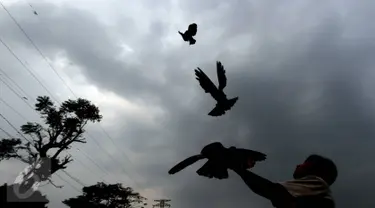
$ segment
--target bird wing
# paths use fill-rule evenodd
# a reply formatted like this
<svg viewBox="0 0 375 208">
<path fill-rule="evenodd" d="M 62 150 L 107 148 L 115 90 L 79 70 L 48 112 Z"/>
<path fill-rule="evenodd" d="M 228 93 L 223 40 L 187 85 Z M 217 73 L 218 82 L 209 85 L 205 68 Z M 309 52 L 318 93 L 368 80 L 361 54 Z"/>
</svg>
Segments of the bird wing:
<svg viewBox="0 0 375 208">
<path fill-rule="evenodd" d="M 237 165 L 239 165 L 243 168 L 249 169 L 255 166 L 256 162 L 258 162 L 262 161 L 266 159 L 266 154 L 260 152 L 247 149 L 243 149 L 234 147 L 230 147 L 229 149 L 228 147 L 229 153 L 230 160 L 235 161 L 236 161 Z"/>
<path fill-rule="evenodd" d="M 189 33 L 191 36 L 195 36 L 197 32 L 197 24 L 195 23 L 193 23 L 189 25 L 188 29 Z"/>
<path fill-rule="evenodd" d="M 219 90 L 223 90 L 226 86 L 227 82 L 227 79 L 225 74 L 226 72 L 222 64 L 220 63 L 222 62 L 217 61 L 217 76 L 219 84 Z"/>
<path fill-rule="evenodd" d="M 209 160 L 200 168 L 196 172 L 198 175 L 210 178 L 224 179 L 228 178 L 229 175 L 228 174 L 227 167 L 223 166 L 219 161 Z"/>
<path fill-rule="evenodd" d="M 199 154 L 200 155 L 195 155 L 188 158 L 182 161 L 170 169 L 168 173 L 170 174 L 174 174 L 191 165 L 199 160 L 206 158 L 204 156 Z"/>
<path fill-rule="evenodd" d="M 204 89 L 205 93 L 210 93 L 212 97 L 216 100 L 218 100 L 220 97 L 217 87 L 214 84 L 204 72 L 198 67 L 195 71 L 196 78 L 199 82 L 200 86 Z"/>
</svg>

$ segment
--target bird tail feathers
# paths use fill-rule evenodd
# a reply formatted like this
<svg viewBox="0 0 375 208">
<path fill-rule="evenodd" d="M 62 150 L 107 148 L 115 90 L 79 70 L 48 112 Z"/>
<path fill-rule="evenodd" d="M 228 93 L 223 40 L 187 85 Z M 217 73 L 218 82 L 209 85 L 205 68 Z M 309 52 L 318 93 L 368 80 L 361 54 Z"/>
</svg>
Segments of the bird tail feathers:
<svg viewBox="0 0 375 208">
<path fill-rule="evenodd" d="M 189 43 L 191 45 L 195 44 L 196 42 L 197 41 L 193 38 L 190 38 Z"/>
<path fill-rule="evenodd" d="M 218 106 L 217 106 L 209 112 L 208 115 L 213 116 L 215 117 L 220 116 L 225 114 L 225 110 L 222 108 Z"/>
<path fill-rule="evenodd" d="M 234 97 L 236 98 L 228 99 L 227 103 L 228 105 L 228 110 L 232 108 L 237 101 L 238 99 L 238 97 Z"/>
</svg>

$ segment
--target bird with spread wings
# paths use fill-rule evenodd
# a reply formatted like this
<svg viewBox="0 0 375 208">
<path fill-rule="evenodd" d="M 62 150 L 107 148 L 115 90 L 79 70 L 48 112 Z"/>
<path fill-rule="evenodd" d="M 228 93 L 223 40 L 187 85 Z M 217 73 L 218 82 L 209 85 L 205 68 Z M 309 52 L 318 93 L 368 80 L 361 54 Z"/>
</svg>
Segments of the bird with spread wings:
<svg viewBox="0 0 375 208">
<path fill-rule="evenodd" d="M 198 175 L 210 178 L 225 179 L 229 177 L 228 175 L 227 166 L 230 161 L 234 163 L 229 165 L 238 167 L 242 169 L 249 169 L 255 166 L 256 163 L 266 160 L 267 155 L 261 152 L 256 151 L 247 149 L 238 148 L 234 147 L 226 148 L 219 142 L 214 142 L 207 145 L 202 149 L 200 154 L 192 156 L 182 161 L 170 169 L 168 173 L 172 175 L 182 170 L 200 160 L 205 159 L 209 159 L 201 168 L 196 171 Z"/>
<path fill-rule="evenodd" d="M 217 103 L 214 109 L 209 112 L 208 115 L 216 117 L 219 116 L 224 115 L 226 111 L 230 110 L 234 105 L 238 99 L 238 97 L 236 97 L 229 99 L 228 100 L 226 95 L 223 91 L 227 84 L 227 79 L 225 74 L 226 72 L 223 65 L 222 66 L 221 62 L 217 61 L 216 66 L 217 64 L 217 76 L 219 84 L 218 89 L 215 85 L 205 73 L 198 67 L 195 71 L 196 78 L 199 82 L 200 86 L 204 89 L 205 93 L 210 93 L 213 98 L 217 101 Z"/>
</svg>

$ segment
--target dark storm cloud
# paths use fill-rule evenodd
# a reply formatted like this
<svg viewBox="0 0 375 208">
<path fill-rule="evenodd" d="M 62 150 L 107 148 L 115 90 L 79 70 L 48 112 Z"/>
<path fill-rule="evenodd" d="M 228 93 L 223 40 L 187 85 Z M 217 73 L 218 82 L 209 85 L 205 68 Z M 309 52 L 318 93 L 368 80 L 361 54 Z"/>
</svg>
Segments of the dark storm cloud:
<svg viewBox="0 0 375 208">
<path fill-rule="evenodd" d="M 159 105 L 166 113 L 158 118 L 160 126 L 142 125 L 141 121 L 128 122 L 117 134 L 122 136 L 118 140 L 133 150 L 144 155 L 134 166 L 143 179 L 142 186 L 153 187 L 163 187 L 165 196 L 173 199 L 173 207 L 224 207 L 237 206 L 272 207 L 269 203 L 249 191 L 236 175 L 231 174 L 232 179 L 225 181 L 210 180 L 196 176 L 197 164 L 172 177 L 167 175 L 168 169 L 182 159 L 198 152 L 203 146 L 212 141 L 222 141 L 226 146 L 235 145 L 262 151 L 269 155 L 269 159 L 256 167 L 254 171 L 276 181 L 289 179 L 296 164 L 303 161 L 309 153 L 318 153 L 334 158 L 339 168 L 339 178 L 333 189 L 338 207 L 373 207 L 375 202 L 369 200 L 375 186 L 372 176 L 375 172 L 370 160 L 375 154 L 372 149 L 375 145 L 373 127 L 375 123 L 372 95 L 365 93 L 363 82 L 373 76 L 371 72 L 374 65 L 375 45 L 368 37 L 375 35 L 374 28 L 364 22 L 374 16 L 369 9 L 373 3 L 368 1 L 349 5 L 331 3 L 314 5 L 312 1 L 296 5 L 280 3 L 251 3 L 236 1 L 222 13 L 218 13 L 216 18 L 206 18 L 203 13 L 196 16 L 207 24 L 212 22 L 212 28 L 205 30 L 199 40 L 212 40 L 189 48 L 181 45 L 161 50 L 161 39 L 166 33 L 167 23 L 155 18 L 150 26 L 152 32 L 140 35 L 134 23 L 129 22 L 127 27 L 119 25 L 123 40 L 127 41 L 135 50 L 135 57 L 141 64 L 129 64 L 125 58 L 121 62 L 114 59 L 120 52 L 115 36 L 109 32 L 91 15 L 74 9 L 60 8 L 61 15 L 52 15 L 51 5 L 46 5 L 45 10 L 49 24 L 43 26 L 54 32 L 50 35 L 37 33 L 41 26 L 19 16 L 21 22 L 43 48 L 53 54 L 58 51 L 64 51 L 67 57 L 80 66 L 87 78 L 100 87 L 111 90 L 125 98 L 153 105 Z M 227 71 L 228 83 L 226 90 L 229 97 L 239 96 L 239 100 L 232 110 L 222 117 L 212 118 L 205 115 L 215 106 L 212 98 L 201 90 L 193 75 L 193 68 L 199 66 L 215 80 L 215 61 L 219 56 Z M 252 35 L 253 47 L 248 48 L 247 56 L 238 57 L 237 53 L 226 52 L 229 43 L 244 34 Z M 189 1 L 185 14 L 198 10 L 197 1 Z M 219 10 L 217 4 L 207 1 L 201 10 Z M 220 36 L 209 30 L 220 30 L 219 23 L 225 26 Z M 161 70 L 164 81 L 154 78 Z M 11 40 L 12 29 L 9 29 L 7 38 Z M 339 9 L 351 7 L 350 13 Z"/>
<path fill-rule="evenodd" d="M 360 204 L 365 207 L 370 207 L 374 203 L 368 200 L 369 193 L 373 193 L 374 182 L 369 176 L 369 172 L 374 173 L 374 169 L 368 166 L 373 155 L 374 119 L 371 106 L 373 103 L 364 92 L 362 83 L 366 76 L 371 76 L 371 68 L 374 64 L 372 57 L 375 51 L 375 45 L 365 39 L 345 38 L 344 34 L 350 32 L 340 18 L 334 15 L 314 27 L 314 34 L 306 38 L 307 31 L 299 35 L 293 34 L 282 43 L 278 43 L 269 38 L 262 46 L 265 48 L 258 51 L 258 57 L 262 58 L 255 64 L 246 64 L 228 69 L 228 86 L 232 87 L 229 94 L 233 93 L 240 96 L 239 103 L 226 118 L 210 119 L 205 116 L 212 105 L 196 101 L 202 106 L 198 111 L 196 108 L 198 104 L 184 111 L 168 106 L 171 123 L 162 131 L 173 129 L 176 133 L 170 138 L 171 146 L 181 155 L 175 158 L 182 158 L 196 152 L 205 144 L 213 140 L 218 140 L 231 145 L 235 143 L 265 151 L 270 155 L 270 159 L 258 168 L 259 172 L 275 180 L 289 178 L 295 165 L 311 153 L 318 153 L 334 158 L 340 169 L 340 176 L 333 188 L 339 207 L 349 207 Z M 237 182 L 212 182 L 196 177 L 194 168 L 186 171 L 193 176 L 182 173 L 171 178 L 173 184 L 183 183 L 177 191 L 170 188 L 171 198 L 178 198 L 177 206 L 184 206 L 188 204 L 195 207 L 220 206 L 225 207 L 234 202 L 243 206 L 252 205 L 257 198 L 247 192 L 240 194 L 246 189 Z M 240 128 L 249 129 L 249 134 L 238 135 Z M 150 133 L 147 137 L 151 140 L 159 138 Z M 149 176 L 158 178 L 153 171 Z M 238 189 L 227 187 L 235 185 L 237 183 Z M 354 174 L 364 178 L 352 178 Z M 201 91 L 202 97 L 210 98 Z M 185 179 L 185 183 L 177 181 Z M 160 171 L 160 178 L 164 176 Z"/>
</svg>

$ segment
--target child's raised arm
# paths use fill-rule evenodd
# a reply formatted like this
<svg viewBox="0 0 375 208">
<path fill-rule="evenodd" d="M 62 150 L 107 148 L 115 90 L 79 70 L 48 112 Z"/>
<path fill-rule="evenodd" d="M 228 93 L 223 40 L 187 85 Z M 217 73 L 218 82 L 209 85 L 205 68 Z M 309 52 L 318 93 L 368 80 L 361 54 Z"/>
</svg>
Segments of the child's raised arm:
<svg viewBox="0 0 375 208">
<path fill-rule="evenodd" d="M 281 185 L 277 183 L 272 182 L 267 179 L 264 178 L 244 169 L 240 169 L 234 168 L 233 171 L 237 173 L 244 181 L 249 188 L 255 193 L 270 200 L 276 208 L 277 207 L 293 207 L 294 199 L 294 197 Z"/>
</svg>

